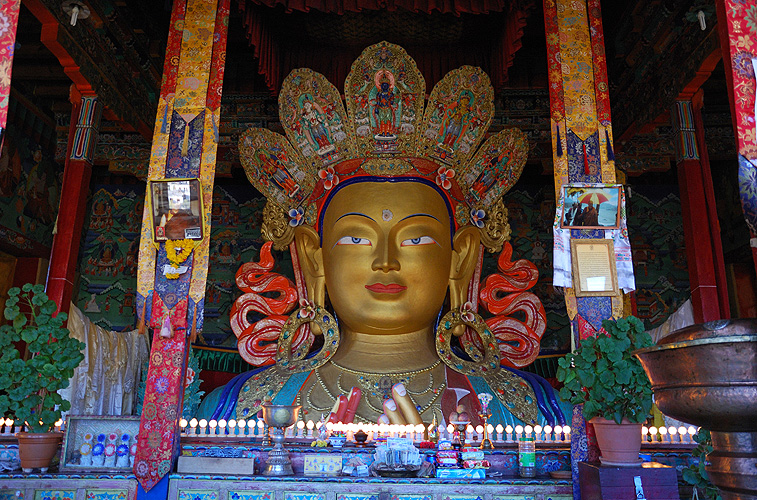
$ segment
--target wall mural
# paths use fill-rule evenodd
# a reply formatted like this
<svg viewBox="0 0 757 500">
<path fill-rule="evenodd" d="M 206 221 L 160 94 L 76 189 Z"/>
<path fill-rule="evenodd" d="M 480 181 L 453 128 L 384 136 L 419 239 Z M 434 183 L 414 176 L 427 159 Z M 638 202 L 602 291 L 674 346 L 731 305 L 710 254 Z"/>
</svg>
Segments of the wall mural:
<svg viewBox="0 0 757 500">
<path fill-rule="evenodd" d="M 0 239 L 10 246 L 9 251 L 21 250 L 27 255 L 48 257 L 52 239 L 52 232 L 57 212 L 62 170 L 52 159 L 52 151 L 47 151 L 30 137 L 14 133 L 10 125 L 0 156 Z"/>
<path fill-rule="evenodd" d="M 77 305 L 95 323 L 105 328 L 118 331 L 135 328 L 136 302 L 136 270 L 141 216 L 143 208 L 144 183 L 130 185 L 94 185 L 85 223 L 86 231 L 80 253 L 80 281 Z M 235 339 L 229 325 L 229 310 L 233 302 L 241 293 L 234 284 L 234 276 L 240 265 L 256 257 L 263 242 L 260 233 L 264 200 L 250 185 L 221 185 L 214 186 L 214 203 L 211 231 L 210 264 L 206 292 L 205 325 L 197 344 L 235 348 Z"/>
<path fill-rule="evenodd" d="M 118 331 L 129 330 L 135 328 L 136 302 L 136 276 L 139 235 L 145 188 L 143 183 L 129 185 L 99 185 L 93 187 L 84 227 L 87 228 L 81 247 L 79 262 L 79 291 L 76 303 L 92 322 L 106 329 Z"/>
<path fill-rule="evenodd" d="M 651 186 L 641 185 L 632 187 L 631 196 L 627 196 L 628 226 L 633 253 L 633 261 L 637 288 L 636 292 L 637 314 L 648 329 L 658 326 L 690 296 L 688 272 L 681 211 L 681 203 L 676 186 Z"/>
</svg>

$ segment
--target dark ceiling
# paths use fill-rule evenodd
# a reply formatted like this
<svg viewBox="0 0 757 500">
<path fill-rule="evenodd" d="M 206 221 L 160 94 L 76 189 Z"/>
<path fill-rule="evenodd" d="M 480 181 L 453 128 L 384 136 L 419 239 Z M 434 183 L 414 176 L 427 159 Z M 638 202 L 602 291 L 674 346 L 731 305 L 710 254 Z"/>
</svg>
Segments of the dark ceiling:
<svg viewBox="0 0 757 500">
<path fill-rule="evenodd" d="M 451 14 L 369 11 L 328 14 L 316 11 L 286 13 L 281 7 L 265 8 L 266 21 L 282 40 L 286 40 L 285 51 L 311 50 L 315 47 L 323 47 L 323 51 L 348 51 L 353 58 L 368 44 L 385 39 L 401 45 L 443 47 L 451 52 L 460 47 L 490 47 L 493 35 L 504 21 L 505 13 L 497 12 L 485 15 L 467 14 L 456 16 Z M 644 63 L 654 63 L 658 52 L 675 47 L 675 36 L 697 34 L 686 14 L 692 10 L 691 2 L 681 0 L 626 2 L 603 0 L 602 7 L 614 123 L 617 113 L 625 113 L 623 99 L 634 91 L 635 86 L 644 85 Z M 38 20 L 22 5 L 13 73 L 13 88 L 32 100 L 46 114 L 58 109 L 66 109 L 70 82 L 55 58 L 40 41 L 41 26 Z M 128 43 L 150 61 L 141 62 L 158 70 L 158 77 L 151 85 L 158 87 L 170 17 L 170 0 L 124 0 L 114 2 L 115 9 L 106 19 L 118 27 L 109 33 L 112 39 L 121 30 L 131 30 L 133 37 Z M 534 87 L 547 88 L 546 53 L 542 2 L 537 0 L 529 16 L 521 38 L 522 45 L 515 54 L 514 63 L 508 71 L 507 87 L 516 88 Z M 239 3 L 246 0 L 232 0 L 224 92 L 264 92 L 268 90 L 246 37 Z M 725 87 L 723 75 L 716 75 L 707 88 L 718 96 Z M 652 71 L 668 70 L 653 65 Z M 698 0 L 698 4 L 712 3 L 705 0 Z M 343 82 L 333 82 L 340 89 Z"/>
</svg>

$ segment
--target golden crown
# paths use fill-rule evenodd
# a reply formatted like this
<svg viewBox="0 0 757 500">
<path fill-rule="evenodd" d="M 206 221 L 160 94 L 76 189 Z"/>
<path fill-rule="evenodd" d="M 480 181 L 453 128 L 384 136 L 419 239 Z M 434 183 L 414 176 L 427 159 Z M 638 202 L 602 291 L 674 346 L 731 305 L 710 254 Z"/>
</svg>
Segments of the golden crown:
<svg viewBox="0 0 757 500">
<path fill-rule="evenodd" d="M 343 186 L 356 182 L 397 178 L 419 180 L 437 189 L 448 202 L 456 225 L 472 224 L 481 228 L 483 245 L 497 252 L 510 234 L 501 197 L 518 181 L 527 157 L 529 144 L 520 129 L 505 129 L 490 137 L 476 150 L 484 138 L 494 115 L 493 91 L 489 78 L 479 67 L 464 66 L 449 73 L 433 88 L 424 111 L 425 82 L 413 59 L 399 46 L 382 41 L 365 49 L 354 63 L 345 83 L 346 110 L 338 90 L 322 75 L 308 69 L 294 69 L 283 82 L 279 98 L 280 121 L 288 137 L 260 128 L 250 128 L 241 136 L 239 145 L 241 160 L 249 180 L 268 200 L 264 215 L 263 234 L 280 249 L 292 242 L 293 228 L 304 222 L 318 228 L 321 214 L 331 196 Z"/>
</svg>

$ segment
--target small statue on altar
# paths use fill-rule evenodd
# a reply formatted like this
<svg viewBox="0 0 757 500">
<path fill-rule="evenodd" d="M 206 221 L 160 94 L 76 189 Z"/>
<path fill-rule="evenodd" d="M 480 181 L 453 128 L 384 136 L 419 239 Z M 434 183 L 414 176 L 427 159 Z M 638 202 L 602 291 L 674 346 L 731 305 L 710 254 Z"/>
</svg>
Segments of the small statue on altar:
<svg viewBox="0 0 757 500">
<path fill-rule="evenodd" d="M 268 199 L 262 233 L 279 249 L 290 247 L 295 265 L 296 284 L 274 273 L 269 243 L 262 249 L 260 262 L 245 264 L 237 274 L 237 284 L 247 293 L 232 307 L 232 323 L 243 358 L 261 367 L 239 377 L 207 397 L 200 412 L 212 418 L 252 418 L 264 402 L 302 405 L 305 417 L 333 411 L 356 421 L 401 424 L 429 423 L 437 414 L 447 418 L 458 406 L 465 407 L 472 424 L 481 425 L 479 392 L 495 395 L 486 410 L 493 422 L 506 424 L 566 423 L 555 393 L 543 379 L 512 369 L 534 361 L 546 323 L 543 306 L 529 290 L 539 276 L 535 266 L 525 261 L 510 262 L 511 249 L 508 245 L 499 260 L 501 273 L 516 269 L 514 277 L 480 281 L 483 247 L 499 252 L 510 232 L 501 196 L 517 181 L 526 159 L 529 144 L 522 132 L 511 128 L 493 136 L 476 152 L 483 135 L 466 137 L 467 148 L 457 148 L 462 141 L 444 141 L 451 150 L 447 165 L 425 155 L 424 139 L 435 145 L 434 136 L 401 143 L 399 155 L 371 157 L 353 145 L 357 139 L 338 92 L 321 74 L 297 69 L 284 81 L 280 103 L 296 102 L 300 88 L 318 89 L 318 101 L 327 102 L 351 139 L 335 145 L 334 163 L 324 163 L 310 155 L 306 144 L 293 144 L 297 132 L 284 127 L 291 141 L 263 129 L 249 129 L 240 140 L 240 155 L 249 179 Z M 300 205 L 271 191 L 266 169 L 250 151 L 263 142 L 286 151 L 308 174 L 298 181 L 305 201 Z M 479 69 L 465 66 L 445 77 L 432 92 L 428 111 L 439 107 L 433 100 L 461 86 L 461 110 L 473 102 L 493 115 L 492 90 L 487 76 Z M 367 49 L 353 68 L 376 65 L 416 72 L 407 78 L 424 82 L 414 62 L 400 47 L 383 42 Z M 484 187 L 472 183 L 507 150 L 508 170 Z M 253 325 L 246 319 L 251 309 L 269 316 Z M 466 135 L 465 127 L 448 125 L 448 134 Z M 478 312 L 479 299 L 493 316 L 485 320 Z M 347 103 L 366 100 L 346 89 Z M 526 314 L 524 321 L 507 315 L 517 310 Z M 422 103 L 426 91 L 423 83 L 415 99 Z M 427 112 L 420 130 L 427 130 L 431 112 Z M 471 189 L 486 191 L 470 197 Z"/>
</svg>

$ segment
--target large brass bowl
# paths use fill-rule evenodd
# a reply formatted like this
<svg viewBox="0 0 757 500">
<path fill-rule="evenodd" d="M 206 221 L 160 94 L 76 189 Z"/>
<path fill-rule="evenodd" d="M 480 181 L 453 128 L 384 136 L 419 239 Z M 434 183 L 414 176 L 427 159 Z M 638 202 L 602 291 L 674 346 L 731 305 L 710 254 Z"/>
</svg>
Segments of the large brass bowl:
<svg viewBox="0 0 757 500">
<path fill-rule="evenodd" d="M 663 413 L 680 420 L 712 430 L 714 451 L 708 455 L 707 471 L 712 483 L 719 488 L 725 500 L 757 499 L 757 319 L 715 321 L 682 329 L 664 338 L 657 345 L 636 352 L 651 382 L 656 404 Z"/>
<path fill-rule="evenodd" d="M 656 404 L 662 412 L 674 418 L 700 426 L 712 431 L 735 432 L 757 432 L 757 318 L 712 322 L 681 329 L 662 339 L 657 345 L 636 352 L 651 382 Z"/>
</svg>

